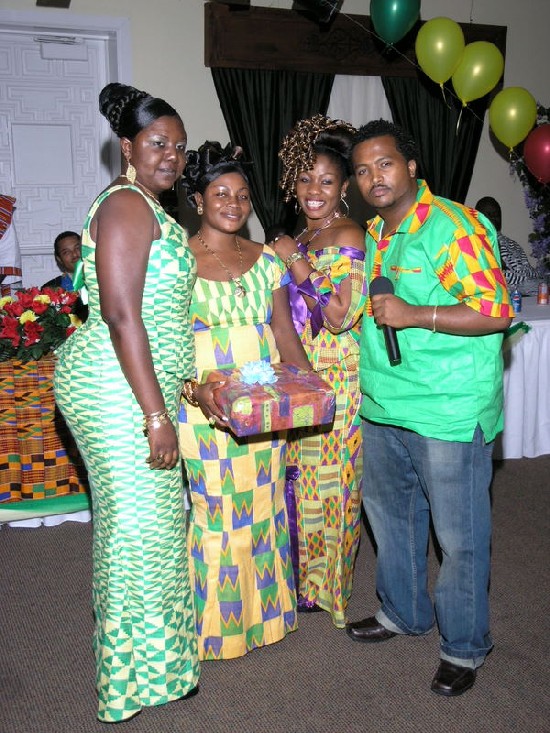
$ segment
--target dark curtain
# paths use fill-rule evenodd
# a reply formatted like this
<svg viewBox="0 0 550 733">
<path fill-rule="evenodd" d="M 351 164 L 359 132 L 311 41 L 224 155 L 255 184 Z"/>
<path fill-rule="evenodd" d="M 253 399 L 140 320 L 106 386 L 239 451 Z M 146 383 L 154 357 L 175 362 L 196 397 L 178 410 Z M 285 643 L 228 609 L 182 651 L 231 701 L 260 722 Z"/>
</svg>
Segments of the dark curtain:
<svg viewBox="0 0 550 733">
<path fill-rule="evenodd" d="M 483 127 L 483 120 L 488 104 L 488 96 L 470 103 L 465 107 L 452 95 L 450 90 L 445 89 L 445 100 L 439 85 L 424 77 L 416 78 L 385 77 L 382 80 L 394 122 L 407 130 L 416 141 L 420 154 L 420 176 L 426 179 L 433 193 L 464 204 L 470 183 Z"/>
<path fill-rule="evenodd" d="M 278 182 L 280 175 L 279 161 L 277 155 L 281 141 L 297 120 L 319 113 L 325 114 L 328 108 L 334 75 L 301 72 L 212 68 L 213 79 L 232 144 L 243 147 L 245 159 L 251 161 L 253 165 L 249 171 L 253 205 L 264 230 L 280 224 L 287 232 L 293 232 L 297 221 L 293 204 L 284 204 Z"/>
</svg>

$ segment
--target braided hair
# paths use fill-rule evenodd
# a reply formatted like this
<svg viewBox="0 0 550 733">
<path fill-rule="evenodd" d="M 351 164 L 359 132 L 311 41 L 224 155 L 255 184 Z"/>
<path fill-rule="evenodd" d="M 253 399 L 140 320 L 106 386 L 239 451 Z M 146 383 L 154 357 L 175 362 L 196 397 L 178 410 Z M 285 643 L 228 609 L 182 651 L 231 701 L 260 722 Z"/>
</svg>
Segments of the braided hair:
<svg viewBox="0 0 550 733">
<path fill-rule="evenodd" d="M 134 87 L 118 83 L 110 83 L 101 90 L 99 97 L 99 111 L 108 121 L 114 133 L 120 138 L 124 137 L 132 141 L 137 134 L 161 117 L 177 117 L 181 122 L 181 118 L 173 107 L 161 98 L 154 97 L 149 94 Z"/>
<path fill-rule="evenodd" d="M 355 128 L 348 123 L 341 120 L 335 120 L 318 114 L 310 118 L 298 121 L 292 129 L 283 140 L 278 156 L 282 163 L 282 174 L 279 185 L 284 192 L 284 199 L 286 203 L 295 196 L 296 184 L 300 172 L 307 170 L 313 170 L 318 155 L 326 155 L 338 165 L 342 174 L 342 180 L 346 180 L 352 173 L 350 158 L 352 137 L 356 132 Z"/>
<path fill-rule="evenodd" d="M 240 160 L 243 153 L 242 147 L 234 146 L 229 143 L 223 148 L 218 141 L 206 141 L 196 150 L 187 150 L 187 164 L 182 179 L 182 187 L 186 193 L 186 197 L 190 206 L 196 209 L 195 193 L 203 194 L 210 183 L 226 173 L 239 173 L 249 186 L 249 180 L 243 168 L 248 164 Z"/>
</svg>

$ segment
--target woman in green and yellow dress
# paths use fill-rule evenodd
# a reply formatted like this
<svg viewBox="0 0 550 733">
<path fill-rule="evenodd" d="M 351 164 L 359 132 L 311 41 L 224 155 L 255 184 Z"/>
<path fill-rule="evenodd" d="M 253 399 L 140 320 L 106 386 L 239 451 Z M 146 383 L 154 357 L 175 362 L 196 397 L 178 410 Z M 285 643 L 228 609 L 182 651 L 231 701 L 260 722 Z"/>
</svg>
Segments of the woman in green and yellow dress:
<svg viewBox="0 0 550 733">
<path fill-rule="evenodd" d="M 185 541 L 185 515 L 177 436 L 174 424 L 182 382 L 194 373 L 194 350 L 187 308 L 197 269 L 183 229 L 162 209 L 157 196 L 179 180 L 185 165 L 186 132 L 178 113 L 164 101 L 122 84 L 110 84 L 100 93 L 100 109 L 119 138 L 128 169 L 93 202 L 83 229 L 82 248 L 85 284 L 89 297 L 89 319 L 60 349 L 54 384 L 56 399 L 75 438 L 89 473 L 93 511 L 93 605 L 95 617 L 94 645 L 99 703 L 98 719 L 107 723 L 128 720 L 145 706 L 159 705 L 188 695 L 197 687 L 199 668 Z"/>
<path fill-rule="evenodd" d="M 198 386 L 188 381 L 180 411 L 180 443 L 192 497 L 189 544 L 200 658 L 205 659 L 226 659 L 240 656 L 256 648 L 276 642 L 296 628 L 296 600 L 284 496 L 286 434 L 282 432 L 237 439 L 224 425 L 220 408 L 216 405 L 211 384 Z M 239 235 L 251 212 L 249 184 L 244 169 L 236 158 L 240 150 L 222 149 L 219 143 L 206 143 L 197 151 L 189 151 L 184 181 L 190 203 L 196 207 L 201 218 L 200 230 L 189 241 L 196 258 L 198 275 L 192 298 L 190 311 L 195 340 L 198 381 L 208 369 L 239 367 L 249 361 L 289 361 L 309 370 L 307 359 L 292 325 L 288 301 L 286 268 L 270 247 L 249 240 Z"/>
</svg>

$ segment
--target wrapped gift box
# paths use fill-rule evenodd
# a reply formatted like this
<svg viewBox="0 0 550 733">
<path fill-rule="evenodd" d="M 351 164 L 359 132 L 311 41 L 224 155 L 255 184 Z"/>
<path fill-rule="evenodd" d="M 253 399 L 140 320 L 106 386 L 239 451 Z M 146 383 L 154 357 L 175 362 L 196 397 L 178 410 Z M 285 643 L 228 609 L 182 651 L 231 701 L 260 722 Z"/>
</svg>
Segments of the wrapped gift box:
<svg viewBox="0 0 550 733">
<path fill-rule="evenodd" d="M 242 381 L 240 369 L 207 371 L 203 377 L 204 381 L 226 380 L 225 384 L 216 392 L 216 399 L 229 421 L 228 424 L 232 432 L 239 437 L 300 427 L 330 424 L 333 420 L 335 408 L 335 394 L 329 385 L 314 372 L 309 372 L 291 364 L 273 364 L 276 380 L 270 384 L 247 384 Z"/>
</svg>

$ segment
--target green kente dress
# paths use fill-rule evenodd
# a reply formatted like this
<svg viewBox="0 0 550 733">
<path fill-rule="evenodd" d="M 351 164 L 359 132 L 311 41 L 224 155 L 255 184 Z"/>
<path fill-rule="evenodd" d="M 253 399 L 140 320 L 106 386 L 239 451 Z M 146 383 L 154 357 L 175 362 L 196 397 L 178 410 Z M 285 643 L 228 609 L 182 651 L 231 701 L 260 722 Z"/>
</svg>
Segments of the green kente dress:
<svg viewBox="0 0 550 733">
<path fill-rule="evenodd" d="M 162 704 L 188 694 L 198 683 L 199 667 L 186 548 L 186 529 L 180 464 L 171 470 L 151 470 L 145 462 L 150 450 L 142 431 L 142 412 L 117 360 L 106 323 L 101 319 L 95 263 L 95 243 L 90 236 L 90 223 L 100 204 L 113 192 L 126 187 L 141 193 L 136 186 L 115 186 L 102 193 L 89 210 L 82 237 L 85 282 L 89 295 L 89 319 L 60 348 L 54 381 L 56 400 L 75 438 L 88 470 L 92 497 L 94 530 L 93 545 L 93 604 L 95 616 L 94 650 L 96 657 L 99 704 L 98 718 L 105 722 L 123 721 L 135 715 L 142 707 Z M 161 238 L 152 242 L 144 287 L 142 315 L 149 339 L 154 365 L 167 408 L 174 422 L 182 381 L 194 374 L 194 345 L 187 312 L 197 269 L 183 229 L 150 198 L 145 196 L 161 228 Z"/>
</svg>

